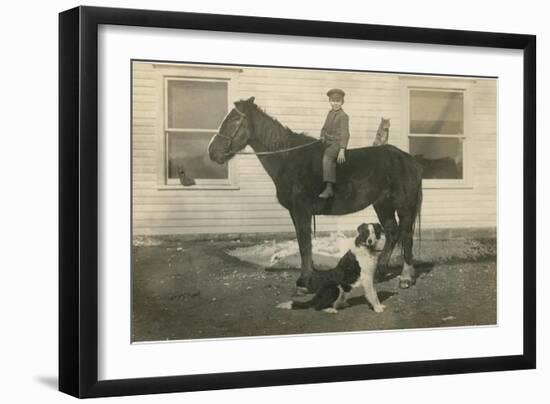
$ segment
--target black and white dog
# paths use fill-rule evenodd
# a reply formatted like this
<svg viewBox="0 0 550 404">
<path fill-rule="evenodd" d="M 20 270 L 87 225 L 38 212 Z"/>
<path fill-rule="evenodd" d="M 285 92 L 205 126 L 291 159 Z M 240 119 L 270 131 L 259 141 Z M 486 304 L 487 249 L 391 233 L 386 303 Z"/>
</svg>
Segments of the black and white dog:
<svg viewBox="0 0 550 404">
<path fill-rule="evenodd" d="M 289 301 L 280 304 L 276 307 L 283 309 L 305 309 L 313 307 L 317 310 L 323 310 L 329 313 L 337 313 L 339 308 L 347 306 L 346 302 L 356 289 L 363 288 L 365 297 L 375 312 L 380 313 L 386 307 L 380 303 L 374 285 L 374 278 L 380 252 L 385 241 L 381 224 L 376 223 L 372 224 L 363 223 L 357 229 L 358 233 L 352 246 L 340 260 L 335 268 L 327 271 L 316 271 L 313 280 L 313 288 L 317 292 L 311 300 L 302 302 L 298 301 Z"/>
</svg>

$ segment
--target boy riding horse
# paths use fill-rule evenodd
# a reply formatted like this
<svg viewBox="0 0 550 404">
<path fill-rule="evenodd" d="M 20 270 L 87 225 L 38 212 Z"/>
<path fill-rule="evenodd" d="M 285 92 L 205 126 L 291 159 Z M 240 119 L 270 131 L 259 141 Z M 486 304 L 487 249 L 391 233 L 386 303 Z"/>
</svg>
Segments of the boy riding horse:
<svg viewBox="0 0 550 404">
<path fill-rule="evenodd" d="M 323 180 L 325 183 L 325 188 L 318 197 L 324 199 L 328 199 L 334 195 L 334 185 L 336 182 L 336 163 L 341 164 L 345 162 L 345 151 L 350 137 L 349 130 L 349 118 L 342 108 L 344 101 L 345 91 L 335 88 L 328 91 L 327 94 L 331 107 L 321 131 L 321 139 L 325 147 L 322 163 L 323 169 Z"/>
</svg>

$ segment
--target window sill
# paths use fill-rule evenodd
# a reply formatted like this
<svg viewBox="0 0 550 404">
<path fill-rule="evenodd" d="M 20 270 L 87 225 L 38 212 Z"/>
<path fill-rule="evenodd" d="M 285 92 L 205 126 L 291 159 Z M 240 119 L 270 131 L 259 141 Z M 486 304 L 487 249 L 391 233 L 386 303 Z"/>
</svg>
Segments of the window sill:
<svg viewBox="0 0 550 404">
<path fill-rule="evenodd" d="M 190 186 L 185 186 L 177 184 L 169 184 L 167 185 L 161 185 L 157 186 L 157 190 L 179 190 L 183 191 L 204 190 L 240 190 L 240 187 L 237 185 L 221 184 L 217 185 L 211 184 L 198 184 Z"/>
</svg>

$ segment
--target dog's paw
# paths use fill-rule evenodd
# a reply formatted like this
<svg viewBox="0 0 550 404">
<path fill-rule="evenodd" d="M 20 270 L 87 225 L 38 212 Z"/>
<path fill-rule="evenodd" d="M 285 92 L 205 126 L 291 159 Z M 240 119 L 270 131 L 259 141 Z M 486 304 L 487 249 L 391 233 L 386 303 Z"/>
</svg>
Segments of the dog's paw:
<svg viewBox="0 0 550 404">
<path fill-rule="evenodd" d="M 333 308 L 328 308 L 324 309 L 325 312 L 331 314 L 337 314 L 338 312 L 338 310 Z"/>
<path fill-rule="evenodd" d="M 286 301 L 288 302 L 284 302 L 277 305 L 276 308 L 283 309 L 292 309 L 292 301 Z"/>
<path fill-rule="evenodd" d="M 386 307 L 385 305 L 381 304 L 374 306 L 373 308 L 376 313 L 380 313 L 383 312 Z"/>
</svg>

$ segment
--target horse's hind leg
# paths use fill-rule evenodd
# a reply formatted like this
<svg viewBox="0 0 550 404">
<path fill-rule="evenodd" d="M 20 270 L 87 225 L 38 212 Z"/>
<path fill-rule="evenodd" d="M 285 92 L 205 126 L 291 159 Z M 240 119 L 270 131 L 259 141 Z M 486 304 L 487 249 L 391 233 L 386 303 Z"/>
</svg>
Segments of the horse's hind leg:
<svg viewBox="0 0 550 404">
<path fill-rule="evenodd" d="M 291 211 L 290 213 L 296 232 L 301 258 L 301 273 L 296 283 L 297 288 L 309 289 L 311 278 L 313 271 L 312 247 L 311 230 L 312 215 L 305 212 L 301 212 Z"/>
<path fill-rule="evenodd" d="M 412 252 L 413 244 L 413 234 L 416 211 L 413 209 L 398 209 L 397 211 L 399 218 L 399 238 L 402 244 L 403 259 L 404 259 L 402 272 L 400 278 L 399 287 L 403 289 L 409 288 L 413 284 L 415 283 L 415 270 L 413 264 L 413 256 Z"/>
<path fill-rule="evenodd" d="M 398 240 L 398 227 L 395 215 L 395 209 L 390 200 L 386 198 L 382 201 L 376 202 L 373 206 L 381 224 L 383 225 L 386 241 L 383 250 L 379 258 L 379 267 L 386 267 L 388 264 L 392 253 Z"/>
</svg>

